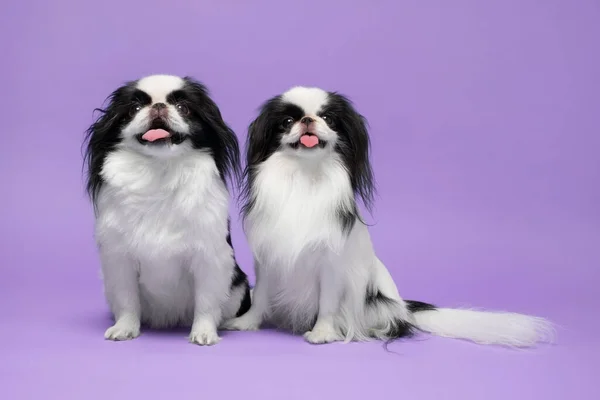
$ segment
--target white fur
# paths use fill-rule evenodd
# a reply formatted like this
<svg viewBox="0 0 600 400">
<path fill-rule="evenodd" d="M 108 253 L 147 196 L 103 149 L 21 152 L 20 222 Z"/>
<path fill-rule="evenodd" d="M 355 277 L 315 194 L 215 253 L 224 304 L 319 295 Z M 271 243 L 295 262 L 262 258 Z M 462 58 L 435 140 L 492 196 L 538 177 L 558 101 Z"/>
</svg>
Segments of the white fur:
<svg viewBox="0 0 600 400">
<path fill-rule="evenodd" d="M 98 196 L 95 235 L 99 248 L 106 296 L 117 323 L 106 331 L 105 338 L 115 340 L 131 339 L 139 335 L 141 321 L 158 328 L 182 324 L 192 326 L 190 341 L 202 345 L 210 345 L 218 342 L 217 326 L 224 320 L 235 316 L 244 293 L 240 288 L 229 294 L 232 275 L 235 262 L 231 247 L 226 243 L 229 196 L 211 154 L 193 149 L 185 142 L 177 146 L 163 146 L 151 153 L 135 142 L 125 140 L 118 149 L 107 156 L 101 174 L 105 182 Z M 153 97 L 153 103 L 164 101 L 164 96 L 180 84 L 180 78 L 159 76 L 156 80 L 145 78 L 138 85 Z M 124 130 L 124 136 L 144 123 L 136 118 Z"/>
<path fill-rule="evenodd" d="M 416 325 L 421 330 L 444 336 L 467 339 L 481 343 L 490 343 L 514 346 L 529 346 L 545 338 L 551 331 L 551 325 L 543 319 L 512 313 L 493 313 L 464 310 L 442 309 L 411 314 L 401 297 L 389 272 L 375 254 L 367 227 L 358 220 L 348 234 L 344 234 L 335 216 L 340 207 L 351 208 L 353 195 L 349 177 L 343 164 L 331 146 L 317 150 L 294 150 L 284 146 L 259 166 L 251 192 L 255 202 L 246 219 L 245 228 L 254 257 L 257 280 L 254 290 L 252 307 L 245 315 L 227 322 L 226 329 L 256 330 L 266 320 L 284 328 L 303 333 L 309 343 L 326 343 L 336 341 L 368 340 L 372 338 L 384 338 L 391 323 L 399 319 Z M 327 100 L 326 92 L 313 88 L 294 88 L 282 97 L 301 106 L 307 114 L 315 115 Z M 365 305 L 365 295 L 369 287 L 396 301 L 387 307 L 369 308 Z M 333 131 L 324 129 L 319 135 L 336 135 Z"/>
<path fill-rule="evenodd" d="M 314 116 L 319 112 L 328 99 L 328 93 L 318 88 L 297 86 L 285 92 L 282 96 L 282 100 L 296 105 L 303 109 L 307 116 Z"/>
<path fill-rule="evenodd" d="M 175 90 L 181 89 L 184 85 L 184 81 L 180 77 L 172 75 L 152 75 L 140 79 L 137 83 L 137 87 L 141 90 L 151 95 L 154 103 L 160 102 L 165 103 L 168 95 Z"/>
<path fill-rule="evenodd" d="M 461 309 L 441 308 L 435 311 L 426 311 L 415 313 L 414 318 L 416 324 L 421 330 L 433 333 L 439 336 L 465 338 L 481 344 L 499 344 L 518 347 L 523 347 L 532 345 L 539 341 L 552 341 L 554 332 L 547 321 L 542 318 L 507 312 L 491 312 Z"/>
</svg>

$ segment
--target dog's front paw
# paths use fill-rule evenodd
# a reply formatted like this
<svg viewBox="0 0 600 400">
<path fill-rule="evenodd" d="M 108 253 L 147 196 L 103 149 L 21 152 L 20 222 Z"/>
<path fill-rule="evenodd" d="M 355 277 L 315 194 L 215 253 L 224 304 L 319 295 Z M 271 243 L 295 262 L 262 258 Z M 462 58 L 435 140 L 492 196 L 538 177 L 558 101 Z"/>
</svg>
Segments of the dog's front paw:
<svg viewBox="0 0 600 400">
<path fill-rule="evenodd" d="M 105 339 L 116 341 L 121 341 L 134 339 L 140 335 L 140 324 L 130 321 L 125 320 L 121 320 L 116 322 L 115 324 L 106 330 L 104 335 Z"/>
<path fill-rule="evenodd" d="M 206 327 L 204 328 L 193 329 L 190 334 L 189 339 L 191 343 L 203 346 L 210 346 L 219 343 L 221 339 L 218 335 L 217 331 L 211 328 Z"/>
<path fill-rule="evenodd" d="M 259 330 L 261 321 L 254 318 L 246 314 L 240 317 L 229 320 L 223 323 L 222 329 L 228 330 L 241 331 L 254 331 Z"/>
<path fill-rule="evenodd" d="M 334 342 L 342 340 L 342 337 L 335 330 L 331 329 L 315 329 L 304 334 L 304 339 L 308 342 L 312 344 L 322 344 Z"/>
</svg>

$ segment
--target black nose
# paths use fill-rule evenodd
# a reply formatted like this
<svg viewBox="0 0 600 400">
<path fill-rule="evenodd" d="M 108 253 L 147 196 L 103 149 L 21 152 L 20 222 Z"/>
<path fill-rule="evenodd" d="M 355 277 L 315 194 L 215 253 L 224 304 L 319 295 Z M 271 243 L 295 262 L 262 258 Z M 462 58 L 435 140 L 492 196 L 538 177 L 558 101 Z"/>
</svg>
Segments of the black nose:
<svg viewBox="0 0 600 400">
<path fill-rule="evenodd" d="M 154 119 L 155 118 L 165 118 L 168 116 L 168 112 L 167 105 L 163 103 L 156 103 L 151 107 L 150 112 L 150 117 Z"/>
<path fill-rule="evenodd" d="M 300 122 L 303 124 L 307 125 L 307 126 L 311 123 L 315 121 L 312 118 L 308 117 L 303 117 Z"/>
</svg>

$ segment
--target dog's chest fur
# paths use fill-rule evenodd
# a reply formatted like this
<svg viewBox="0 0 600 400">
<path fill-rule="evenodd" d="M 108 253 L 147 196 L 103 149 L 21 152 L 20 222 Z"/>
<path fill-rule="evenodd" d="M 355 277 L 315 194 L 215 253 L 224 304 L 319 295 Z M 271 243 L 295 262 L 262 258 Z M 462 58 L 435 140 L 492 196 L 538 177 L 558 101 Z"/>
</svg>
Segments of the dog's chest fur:
<svg viewBox="0 0 600 400">
<path fill-rule="evenodd" d="M 101 174 L 105 182 L 99 197 L 96 233 L 100 243 L 120 248 L 138 258 L 152 258 L 165 259 L 187 255 L 199 250 L 208 250 L 205 246 L 224 240 L 227 234 L 228 194 L 212 158 L 208 154 L 198 153 L 175 160 L 158 160 L 123 150 L 109 154 Z"/>
<path fill-rule="evenodd" d="M 344 244 L 345 236 L 339 224 L 339 212 L 352 208 L 352 193 L 347 173 L 340 162 L 335 159 L 322 160 L 321 165 L 311 165 L 309 160 L 296 159 L 284 154 L 276 153 L 259 167 L 251 189 L 254 204 L 246 219 L 246 229 L 250 243 L 257 256 L 286 264 L 295 261 L 304 251 L 321 248 L 338 249 Z"/>
<path fill-rule="evenodd" d="M 270 300 L 270 320 L 280 327 L 300 332 L 311 328 L 318 313 L 320 269 L 330 267 L 338 255 L 344 252 L 347 239 L 339 220 L 339 211 L 351 209 L 353 205 L 351 188 L 348 176 L 342 164 L 337 159 L 324 159 L 317 165 L 306 164 L 309 160 L 298 159 L 277 152 L 258 168 L 251 190 L 255 203 L 246 220 L 246 228 L 250 245 L 256 258 L 261 277 L 267 284 Z"/>
</svg>

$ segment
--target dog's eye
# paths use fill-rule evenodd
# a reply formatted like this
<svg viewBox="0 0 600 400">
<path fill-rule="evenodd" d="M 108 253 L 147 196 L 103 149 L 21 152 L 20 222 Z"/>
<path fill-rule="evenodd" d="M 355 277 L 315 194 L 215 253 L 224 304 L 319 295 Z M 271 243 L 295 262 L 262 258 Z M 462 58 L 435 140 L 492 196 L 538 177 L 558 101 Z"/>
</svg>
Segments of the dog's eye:
<svg viewBox="0 0 600 400">
<path fill-rule="evenodd" d="M 335 124 L 333 117 L 329 115 L 323 115 L 322 118 L 332 129 Z"/>
<path fill-rule="evenodd" d="M 182 114 L 184 115 L 188 115 L 189 113 L 189 109 L 186 105 L 182 103 L 178 103 L 176 106 L 177 110 Z"/>
<path fill-rule="evenodd" d="M 285 129 L 289 128 L 294 122 L 294 119 L 290 117 L 286 117 L 283 121 L 282 123 L 282 127 Z"/>
<path fill-rule="evenodd" d="M 133 116 L 142 109 L 142 106 L 138 104 L 133 104 L 131 107 L 129 112 L 130 116 Z"/>
</svg>

